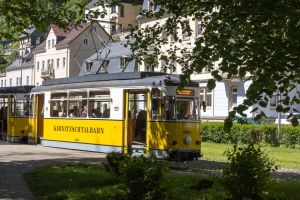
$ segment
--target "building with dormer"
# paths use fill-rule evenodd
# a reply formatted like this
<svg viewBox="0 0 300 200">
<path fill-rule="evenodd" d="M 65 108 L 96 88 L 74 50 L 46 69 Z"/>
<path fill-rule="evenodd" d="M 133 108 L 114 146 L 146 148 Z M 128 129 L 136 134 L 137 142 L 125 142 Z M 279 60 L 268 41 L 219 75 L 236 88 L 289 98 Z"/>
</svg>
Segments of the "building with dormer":
<svg viewBox="0 0 300 200">
<path fill-rule="evenodd" d="M 48 79 L 69 77 L 78 76 L 83 60 L 92 55 L 99 49 L 107 44 L 111 42 L 110 37 L 108 34 L 98 22 L 89 23 L 81 24 L 76 27 L 71 27 L 69 31 L 65 31 L 54 25 L 49 26 L 49 31 L 46 36 L 45 41 L 41 44 L 34 50 L 35 58 L 34 85 L 41 85 L 42 81 Z"/>
<path fill-rule="evenodd" d="M 35 48 L 43 42 L 45 38 L 45 34 L 38 30 L 34 26 L 30 26 L 27 30 L 26 28 L 19 38 L 19 58 L 17 59 L 3 71 L 0 75 L 0 83 L 1 87 L 6 87 L 26 85 L 34 85 L 34 58 L 33 49 Z"/>
<path fill-rule="evenodd" d="M 136 17 L 140 12 L 142 7 L 143 1 L 144 0 L 137 0 L 137 6 L 135 6 L 131 5 L 136 1 L 134 0 L 120 0 L 121 6 L 114 5 L 108 6 L 110 7 L 106 10 L 107 12 L 103 19 L 100 15 L 97 19 L 96 19 L 107 32 L 111 35 L 112 35 L 114 40 L 123 40 L 132 27 L 138 26 L 138 22 L 136 21 Z M 88 15 L 90 10 L 91 11 L 103 11 L 102 7 L 96 4 L 102 0 L 92 0 L 91 2 L 86 5 L 86 9 L 85 14 Z"/>
</svg>

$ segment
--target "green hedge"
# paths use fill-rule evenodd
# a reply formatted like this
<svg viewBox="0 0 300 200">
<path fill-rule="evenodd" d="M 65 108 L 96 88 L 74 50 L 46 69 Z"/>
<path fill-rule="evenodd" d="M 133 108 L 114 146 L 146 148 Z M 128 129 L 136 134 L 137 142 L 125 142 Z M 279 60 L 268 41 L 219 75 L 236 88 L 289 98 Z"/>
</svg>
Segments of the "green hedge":
<svg viewBox="0 0 300 200">
<path fill-rule="evenodd" d="M 263 145 L 278 146 L 278 145 L 291 148 L 300 148 L 300 126 L 296 127 L 290 126 L 282 126 L 279 133 L 278 133 L 277 129 L 277 125 L 265 125 L 261 126 L 257 125 L 248 125 L 234 124 L 232 128 L 230 133 L 226 133 L 223 129 L 224 123 L 220 122 L 206 122 L 202 124 L 202 141 L 205 142 L 221 143 L 244 144 L 248 144 L 253 143 Z"/>
</svg>

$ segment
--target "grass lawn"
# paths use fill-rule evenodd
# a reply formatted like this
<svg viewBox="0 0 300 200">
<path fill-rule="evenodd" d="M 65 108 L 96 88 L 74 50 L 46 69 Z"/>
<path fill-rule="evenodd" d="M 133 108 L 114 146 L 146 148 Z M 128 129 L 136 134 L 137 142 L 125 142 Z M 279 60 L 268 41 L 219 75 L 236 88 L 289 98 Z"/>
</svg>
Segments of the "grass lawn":
<svg viewBox="0 0 300 200">
<path fill-rule="evenodd" d="M 277 165 L 281 168 L 292 169 L 300 170 L 300 149 L 294 149 L 278 147 L 261 147 L 261 149 L 265 149 L 268 153 L 269 158 L 271 158 L 275 160 L 276 164 Z M 224 155 L 223 154 L 225 150 L 233 148 L 233 144 L 226 144 L 206 143 L 202 143 L 202 149 L 203 159 L 206 160 L 217 161 L 222 162 L 226 162 L 227 160 L 226 156 Z"/>
<path fill-rule="evenodd" d="M 47 199 L 56 200 L 103 200 L 101 199 L 121 200 L 126 199 L 126 193 L 123 186 L 118 184 L 117 180 L 111 175 L 104 171 L 103 165 L 83 164 L 75 165 L 53 166 L 36 167 L 34 173 L 23 174 L 25 180 L 36 200 L 43 200 Z M 193 200 L 212 199 L 227 199 L 231 197 L 222 186 L 219 179 L 211 177 L 203 177 L 201 173 L 195 173 L 193 176 L 184 174 L 182 175 L 167 173 L 166 177 L 168 188 L 168 198 L 174 200 L 184 200 L 189 199 Z M 279 183 L 274 181 L 270 189 L 266 194 L 266 199 L 299 199 L 298 195 L 298 191 L 300 187 L 300 182 L 286 180 Z M 273 148 L 266 147 L 269 153 L 269 157 L 274 157 L 280 167 L 287 168 L 300 169 L 298 165 L 300 161 L 296 158 L 300 156 L 300 150 L 295 149 Z M 220 144 L 202 143 L 202 151 L 204 155 L 203 159 L 214 161 L 225 162 L 226 158 L 222 153 L 227 149 L 231 149 L 233 145 Z M 202 179 L 209 179 L 214 181 L 213 187 L 208 189 L 199 190 L 199 184 Z"/>
</svg>

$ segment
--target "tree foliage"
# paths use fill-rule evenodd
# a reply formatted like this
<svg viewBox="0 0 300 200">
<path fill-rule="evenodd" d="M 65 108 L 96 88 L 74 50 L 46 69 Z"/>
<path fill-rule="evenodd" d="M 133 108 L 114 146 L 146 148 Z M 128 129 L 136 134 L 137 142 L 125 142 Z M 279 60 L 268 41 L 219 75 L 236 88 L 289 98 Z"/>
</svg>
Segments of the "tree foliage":
<svg viewBox="0 0 300 200">
<path fill-rule="evenodd" d="M 277 90 L 282 95 L 281 104 L 277 108 L 277 112 L 287 112 L 292 110 L 292 105 L 300 103 L 300 93 L 295 86 L 300 83 L 299 68 L 300 59 L 299 52 L 300 13 L 299 11 L 300 5 L 298 1 L 275 1 L 256 0 L 252 1 L 242 0 L 234 0 L 229 2 L 224 0 L 215 1 L 211 0 L 204 1 L 186 0 L 171 0 L 167 1 L 154 0 L 161 7 L 154 12 L 149 9 L 141 12 L 140 18 L 159 19 L 168 16 L 167 20 L 163 23 L 159 23 L 132 31 L 130 35 L 136 38 L 136 42 L 130 46 L 139 60 L 145 59 L 149 62 L 163 62 L 171 67 L 172 60 L 183 66 L 182 72 L 188 77 L 195 72 L 200 72 L 207 66 L 213 77 L 209 82 L 208 88 L 214 88 L 215 82 L 220 81 L 224 78 L 241 77 L 252 81 L 243 103 L 234 109 L 229 115 L 226 125 L 232 126 L 231 117 L 238 113 L 245 117 L 244 111 L 255 104 L 264 108 Z M 203 37 L 195 38 L 195 42 L 186 44 L 181 36 L 186 30 L 189 37 L 195 37 L 190 25 L 195 23 L 200 18 L 202 25 Z M 174 42 L 169 49 L 163 49 L 166 43 L 163 39 L 164 31 L 169 36 L 173 37 Z M 289 92 L 293 89 L 297 90 L 295 96 L 290 99 Z M 193 20 L 188 26 L 184 21 L 187 17 Z M 218 70 L 214 68 L 214 61 L 220 61 Z M 179 51 L 185 54 L 182 58 L 175 53 Z M 153 51 L 149 54 L 148 46 L 154 46 Z M 186 51 L 188 46 L 194 46 L 193 51 Z M 162 55 L 162 49 L 168 53 Z M 156 6 L 150 2 L 150 7 Z M 260 117 L 265 115 L 262 111 Z M 293 124 L 297 125 L 296 119 Z M 184 64 L 189 61 L 189 65 Z"/>
<path fill-rule="evenodd" d="M 62 28 L 67 29 L 68 25 L 76 24 L 84 15 L 84 7 L 90 0 L 30 0 L 22 1 L 14 0 L 8 1 L 4 0 L 0 0 L 0 34 L 1 38 L 5 38 L 11 40 L 17 40 L 21 33 L 30 25 L 35 25 L 37 29 L 46 32 L 48 27 L 51 23 L 55 24 Z"/>
</svg>

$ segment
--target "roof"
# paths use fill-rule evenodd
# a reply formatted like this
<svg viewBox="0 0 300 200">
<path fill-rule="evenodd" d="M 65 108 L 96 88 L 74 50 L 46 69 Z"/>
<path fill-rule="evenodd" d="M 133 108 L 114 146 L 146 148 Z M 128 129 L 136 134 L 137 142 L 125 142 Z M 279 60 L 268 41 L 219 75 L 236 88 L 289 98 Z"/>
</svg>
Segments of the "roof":
<svg viewBox="0 0 300 200">
<path fill-rule="evenodd" d="M 33 36 L 35 36 L 44 37 L 45 35 L 46 34 L 36 29 L 35 26 L 29 26 L 26 30 L 25 28 L 23 32 L 19 38 L 20 39 L 26 37 L 28 37 L 28 35 Z"/>
<path fill-rule="evenodd" d="M 57 25 L 51 24 L 49 28 L 49 32 L 51 27 L 53 31 L 56 36 L 61 37 L 66 37 L 69 32 L 68 30 L 65 30 L 58 27 Z"/>
<path fill-rule="evenodd" d="M 101 49 L 99 51 L 83 61 L 81 69 L 78 76 L 82 76 L 86 75 L 85 69 L 86 63 L 87 62 L 93 62 L 93 64 L 89 73 L 90 74 L 95 74 L 100 71 L 101 71 L 101 66 L 104 59 L 109 60 L 108 66 L 107 69 L 107 73 L 111 74 L 112 73 L 121 73 L 123 70 L 123 68 L 120 68 L 120 58 L 123 57 L 131 57 L 133 54 L 131 50 L 129 45 L 126 47 L 123 45 L 127 43 L 127 41 L 122 41 L 118 42 L 112 43 Z M 134 72 L 136 63 L 135 60 L 131 60 L 127 65 L 124 71 L 125 72 Z M 131 42 L 134 42 L 134 39 L 132 39 Z"/>
<path fill-rule="evenodd" d="M 91 23 L 92 22 L 88 22 L 88 23 L 81 24 L 76 27 L 72 28 L 68 34 L 66 35 L 65 39 L 61 41 L 61 42 L 56 45 L 60 46 L 59 45 L 67 44 L 74 40 L 78 36 L 89 27 L 90 27 Z"/>
<path fill-rule="evenodd" d="M 35 87 L 36 86 L 15 86 L 13 87 L 2 87 L 0 88 L 0 92 L 1 94 L 8 93 L 28 93 L 32 90 L 31 89 Z"/>
<path fill-rule="evenodd" d="M 7 67 L 6 66 L 6 70 L 17 68 L 19 65 L 19 59 L 16 60 L 11 64 Z"/>
<path fill-rule="evenodd" d="M 34 50 L 42 49 L 46 47 L 46 40 L 44 40 L 41 44 L 37 46 Z"/>
</svg>

